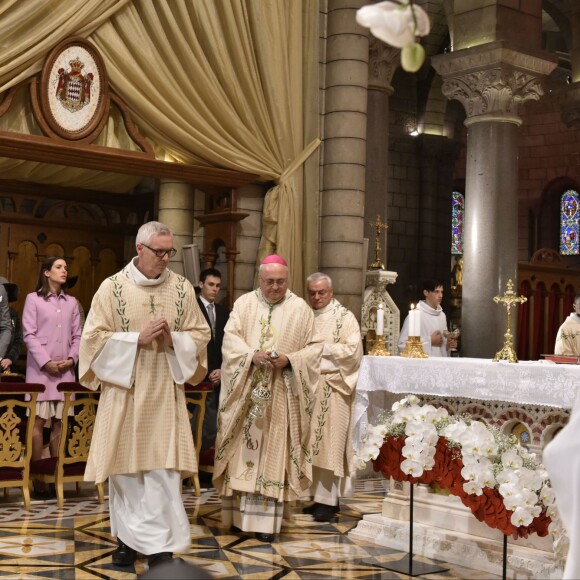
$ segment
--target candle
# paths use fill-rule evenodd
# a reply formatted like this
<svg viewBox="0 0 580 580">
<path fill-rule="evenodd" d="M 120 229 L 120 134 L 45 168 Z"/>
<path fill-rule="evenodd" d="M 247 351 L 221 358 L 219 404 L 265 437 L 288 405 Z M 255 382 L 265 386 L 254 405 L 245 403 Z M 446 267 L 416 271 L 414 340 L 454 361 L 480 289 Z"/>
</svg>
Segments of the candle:
<svg viewBox="0 0 580 580">
<path fill-rule="evenodd" d="M 409 312 L 409 336 L 420 336 L 420 310 L 416 309 L 414 304 L 411 304 L 411 309 Z"/>
<path fill-rule="evenodd" d="M 382 336 L 384 332 L 384 308 L 382 303 L 379 303 L 377 309 L 376 334 L 379 336 Z"/>
</svg>

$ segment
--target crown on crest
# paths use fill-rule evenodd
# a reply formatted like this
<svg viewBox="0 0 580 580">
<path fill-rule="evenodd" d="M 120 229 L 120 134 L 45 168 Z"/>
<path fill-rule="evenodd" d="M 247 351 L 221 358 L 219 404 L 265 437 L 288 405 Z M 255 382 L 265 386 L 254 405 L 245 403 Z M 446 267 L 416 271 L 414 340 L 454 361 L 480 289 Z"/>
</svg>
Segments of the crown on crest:
<svg viewBox="0 0 580 580">
<path fill-rule="evenodd" d="M 84 67 L 84 63 L 80 60 L 78 56 L 76 58 L 70 61 L 69 62 L 70 65 L 73 71 L 79 71 Z"/>
</svg>

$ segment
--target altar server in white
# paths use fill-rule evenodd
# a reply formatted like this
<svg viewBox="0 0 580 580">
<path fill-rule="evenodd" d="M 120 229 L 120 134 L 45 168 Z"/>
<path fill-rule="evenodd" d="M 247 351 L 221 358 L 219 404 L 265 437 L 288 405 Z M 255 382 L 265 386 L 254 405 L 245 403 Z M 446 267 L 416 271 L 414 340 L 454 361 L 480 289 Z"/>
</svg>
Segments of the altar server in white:
<svg viewBox="0 0 580 580">
<path fill-rule="evenodd" d="M 447 329 L 447 323 L 446 316 L 441 307 L 443 295 L 443 285 L 441 282 L 431 279 L 423 281 L 423 294 L 425 299 L 420 301 L 416 306 L 420 313 L 421 322 L 420 326 L 421 338 L 426 353 L 432 357 L 448 357 L 450 349 L 458 347 L 456 339 L 448 339 L 444 336 Z M 407 340 L 409 336 L 409 316 L 407 316 L 403 324 L 399 337 L 398 346 L 399 352 L 403 352 Z"/>
<path fill-rule="evenodd" d="M 139 552 L 148 556 L 150 567 L 171 559 L 173 552 L 187 552 L 191 543 L 190 525 L 181 499 L 181 480 L 197 471 L 196 457 L 183 386 L 185 382 L 196 384 L 206 375 L 206 345 L 210 338 L 210 329 L 198 306 L 192 285 L 184 277 L 167 269 L 169 258 L 175 255 L 172 232 L 160 222 L 149 222 L 139 229 L 136 239 L 137 256 L 122 270 L 103 282 L 94 297 L 81 339 L 79 369 L 80 382 L 92 390 L 102 389 L 85 478 L 98 483 L 109 479 L 109 504 L 112 535 L 117 537 L 118 549 L 111 555 L 116 566 L 132 566 Z"/>
</svg>

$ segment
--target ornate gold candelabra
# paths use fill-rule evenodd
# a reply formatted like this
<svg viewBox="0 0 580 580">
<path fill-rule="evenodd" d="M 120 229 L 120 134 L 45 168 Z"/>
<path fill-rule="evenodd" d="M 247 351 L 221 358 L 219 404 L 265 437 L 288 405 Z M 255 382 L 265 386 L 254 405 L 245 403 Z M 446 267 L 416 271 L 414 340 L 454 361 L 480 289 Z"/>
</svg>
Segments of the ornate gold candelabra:
<svg viewBox="0 0 580 580">
<path fill-rule="evenodd" d="M 367 354 L 370 356 L 390 356 L 390 354 L 386 347 L 386 338 L 382 335 L 376 335 L 376 331 L 373 329 L 369 329 L 366 334 Z"/>
<path fill-rule="evenodd" d="M 424 350 L 422 341 L 420 336 L 409 336 L 407 340 L 405 345 L 405 349 L 401 353 L 401 357 L 414 358 L 428 358 L 429 356 Z"/>
<path fill-rule="evenodd" d="M 380 237 L 382 229 L 387 229 L 388 225 L 381 222 L 380 215 L 377 214 L 376 220 L 373 222 L 369 222 L 369 226 L 370 225 L 375 228 L 375 259 L 373 263 L 369 264 L 369 270 L 377 269 L 384 270 L 385 266 L 380 259 L 381 252 Z"/>
<path fill-rule="evenodd" d="M 502 350 L 498 351 L 493 359 L 494 362 L 505 360 L 511 363 L 517 363 L 518 359 L 513 344 L 513 336 L 511 330 L 511 308 L 516 304 L 527 302 L 527 298 L 523 296 L 517 296 L 513 289 L 513 282 L 510 278 L 507 283 L 507 291 L 502 295 L 498 295 L 493 298 L 494 302 L 504 304 L 507 310 L 507 332 L 504 334 L 505 340 Z"/>
</svg>

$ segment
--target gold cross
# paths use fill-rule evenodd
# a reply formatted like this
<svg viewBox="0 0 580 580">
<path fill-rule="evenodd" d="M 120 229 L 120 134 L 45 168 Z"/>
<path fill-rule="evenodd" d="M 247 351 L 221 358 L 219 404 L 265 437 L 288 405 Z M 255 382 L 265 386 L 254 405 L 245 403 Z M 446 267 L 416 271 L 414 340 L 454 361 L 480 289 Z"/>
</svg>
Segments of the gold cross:
<svg viewBox="0 0 580 580">
<path fill-rule="evenodd" d="M 380 242 L 381 230 L 383 229 L 387 230 L 389 226 L 385 223 L 382 223 L 378 213 L 374 222 L 368 222 L 375 230 L 375 261 L 369 265 L 369 269 L 377 269 L 384 270 L 385 266 L 380 259 L 381 249 Z"/>
</svg>

